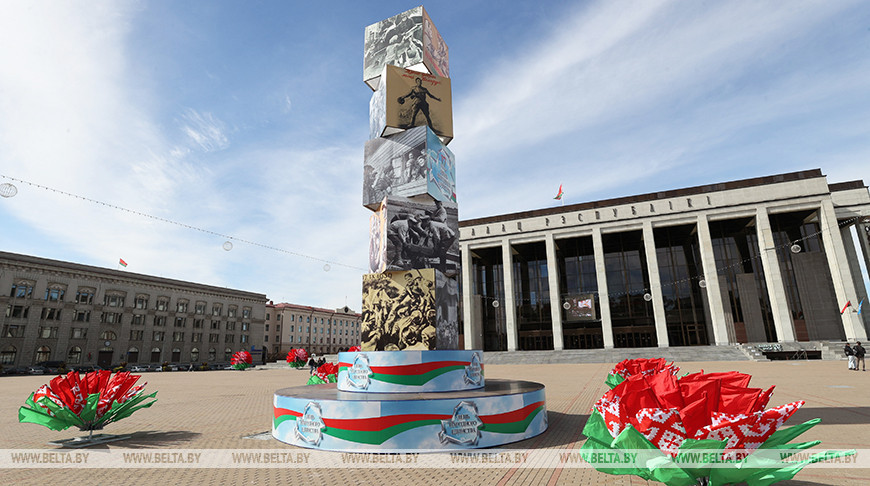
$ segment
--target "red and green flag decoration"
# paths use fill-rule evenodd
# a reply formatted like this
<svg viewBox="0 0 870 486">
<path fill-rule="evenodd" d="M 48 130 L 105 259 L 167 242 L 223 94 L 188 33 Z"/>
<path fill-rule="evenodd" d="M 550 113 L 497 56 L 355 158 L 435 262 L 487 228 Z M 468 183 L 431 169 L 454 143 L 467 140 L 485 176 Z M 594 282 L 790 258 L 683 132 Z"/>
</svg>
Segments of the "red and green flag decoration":
<svg viewBox="0 0 870 486">
<path fill-rule="evenodd" d="M 306 350 L 302 348 L 294 348 L 289 351 L 287 355 L 286 360 L 291 367 L 295 368 L 299 368 L 304 367 L 309 356 Z"/>
<path fill-rule="evenodd" d="M 231 366 L 237 370 L 244 370 L 247 368 L 252 366 L 253 361 L 252 356 L 249 352 L 245 351 L 239 351 L 234 354 L 231 359 Z"/>
<path fill-rule="evenodd" d="M 127 267 L 127 263 L 122 259 L 119 259 L 119 265 L 124 266 L 122 267 Z"/>
<path fill-rule="evenodd" d="M 337 364 L 331 363 L 325 363 L 317 368 L 307 383 L 309 385 L 328 383 L 333 383 L 337 382 L 337 376 L 339 369 Z"/>
<path fill-rule="evenodd" d="M 556 200 L 561 200 L 564 194 L 563 190 L 562 189 L 562 184 L 560 184 L 557 194 L 554 198 Z"/>
<path fill-rule="evenodd" d="M 84 431 L 100 430 L 107 424 L 127 417 L 137 410 L 150 407 L 156 400 L 156 391 L 148 396 L 143 393 L 144 385 L 135 385 L 140 375 L 132 375 L 128 372 L 118 372 L 113 375 L 111 371 L 103 370 L 80 375 L 74 371 L 53 378 L 50 383 L 42 386 L 29 396 L 25 402 L 25 406 L 19 407 L 19 422 L 40 424 L 53 430 L 64 430 L 74 425 Z"/>
<path fill-rule="evenodd" d="M 639 358 L 637 359 L 626 359 L 616 365 L 610 373 L 605 381 L 609 388 L 613 389 L 620 383 L 630 376 L 639 375 L 651 375 L 659 373 L 669 373 L 675 376 L 679 371 L 679 367 L 675 366 L 672 361 L 669 365 L 664 358 L 651 359 Z"/>
<path fill-rule="evenodd" d="M 689 374 L 679 378 L 666 367 L 658 372 L 629 374 L 597 401 L 583 430 L 587 438 L 581 449 L 581 456 L 601 472 L 617 475 L 628 474 L 674 486 L 742 484 L 760 486 L 790 479 L 808 464 L 854 454 L 855 451 L 824 451 L 799 462 L 786 460 L 795 453 L 817 445 L 819 441 L 789 443 L 821 420 L 817 418 L 789 428 L 781 427 L 805 402 L 800 401 L 765 409 L 774 389 L 749 388 L 750 375 L 734 372 Z M 604 463 L 595 460 L 602 452 L 620 457 L 633 454 L 644 459 L 620 463 Z M 624 363 L 622 369 L 649 369 L 649 363 Z"/>
<path fill-rule="evenodd" d="M 844 306 L 841 310 L 841 315 L 852 305 L 850 299 Z"/>
</svg>

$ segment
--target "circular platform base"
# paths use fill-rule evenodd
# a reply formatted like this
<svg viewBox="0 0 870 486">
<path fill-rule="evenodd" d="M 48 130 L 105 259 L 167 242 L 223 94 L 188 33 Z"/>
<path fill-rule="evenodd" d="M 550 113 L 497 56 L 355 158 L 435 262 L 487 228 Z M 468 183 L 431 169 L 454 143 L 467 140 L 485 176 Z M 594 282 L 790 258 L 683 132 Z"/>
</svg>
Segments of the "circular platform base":
<svg viewBox="0 0 870 486">
<path fill-rule="evenodd" d="M 308 448 L 335 451 L 399 452 L 431 452 L 492 447 L 531 438 L 547 430 L 547 416 L 544 384 L 510 380 L 487 380 L 484 389 L 431 393 L 364 393 L 339 391 L 334 383 L 281 389 L 275 393 L 272 435 L 281 442 Z"/>
<path fill-rule="evenodd" d="M 485 385 L 481 350 L 422 350 L 420 351 L 387 351 L 343 352 L 339 353 L 339 369 L 337 380 L 339 390 L 366 393 L 392 393 L 441 392 L 480 389 Z"/>
</svg>

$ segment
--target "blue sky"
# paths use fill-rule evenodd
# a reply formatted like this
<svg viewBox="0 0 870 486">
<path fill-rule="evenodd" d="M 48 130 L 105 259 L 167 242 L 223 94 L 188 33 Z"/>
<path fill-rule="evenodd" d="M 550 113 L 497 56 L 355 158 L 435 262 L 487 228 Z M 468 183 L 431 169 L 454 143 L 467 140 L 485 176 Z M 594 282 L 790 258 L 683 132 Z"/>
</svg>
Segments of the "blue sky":
<svg viewBox="0 0 870 486">
<path fill-rule="evenodd" d="M 231 251 L 221 249 L 227 239 L 19 183 L 17 196 L 0 200 L 0 250 L 113 268 L 122 257 L 131 271 L 265 293 L 272 300 L 325 307 L 360 306 L 361 270 L 367 261 L 368 211 L 361 206 L 362 156 L 368 129 L 369 88 L 362 82 L 362 39 L 365 26 L 418 5 L 400 2 L 170 1 L 0 1 L 0 174 L 236 238 Z M 566 204 L 821 167 L 830 182 L 870 178 L 870 7 L 860 1 L 718 2 L 621 1 L 495 2 L 428 1 L 426 8 L 450 48 L 455 140 L 449 145 L 457 160 L 457 191 L 462 219 L 548 207 L 560 183 L 564 185 Z"/>
</svg>

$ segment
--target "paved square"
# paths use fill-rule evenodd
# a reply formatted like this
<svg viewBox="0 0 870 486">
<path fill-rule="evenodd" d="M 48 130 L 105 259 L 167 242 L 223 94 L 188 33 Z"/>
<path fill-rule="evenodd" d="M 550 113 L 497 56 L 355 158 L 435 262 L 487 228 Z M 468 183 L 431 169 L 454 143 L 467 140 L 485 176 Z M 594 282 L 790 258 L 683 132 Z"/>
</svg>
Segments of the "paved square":
<svg viewBox="0 0 870 486">
<path fill-rule="evenodd" d="M 301 449 L 276 441 L 244 438 L 270 430 L 272 396 L 276 389 L 304 384 L 309 376 L 308 371 L 287 369 L 233 371 L 145 373 L 140 380 L 148 382 L 146 392 L 158 391 L 158 403 L 108 427 L 102 432 L 112 434 L 132 434 L 130 439 L 95 448 L 115 449 L 284 449 L 295 452 Z M 98 484 L 137 485 L 208 484 L 212 485 L 269 484 L 343 485 L 356 484 L 401 485 L 496 484 L 500 485 L 575 484 L 646 484 L 637 477 L 604 475 L 590 468 L 540 469 L 505 468 L 476 469 L 466 466 L 448 469 L 281 469 L 277 468 L 217 469 L 0 469 L 1 484 Z M 823 422 L 799 438 L 823 442 L 812 450 L 866 448 L 870 442 L 870 372 L 848 372 L 845 362 L 825 361 L 738 362 L 677 363 L 683 372 L 735 370 L 753 375 L 752 387 L 777 386 L 769 407 L 801 399 L 807 403 L 786 425 L 794 425 L 818 416 Z M 504 378 L 537 381 L 546 385 L 550 430 L 535 438 L 506 447 L 517 449 L 578 449 L 585 439 L 580 433 L 593 403 L 607 389 L 603 382 L 613 363 L 590 363 L 582 364 L 487 365 L 486 378 Z M 19 424 L 16 412 L 29 394 L 51 378 L 47 376 L 15 376 L 0 378 L 0 449 L 57 449 L 46 442 L 84 435 L 76 429 L 56 432 L 34 424 Z M 808 469 L 799 474 L 787 485 L 870 485 L 870 469 L 840 469 Z"/>
</svg>

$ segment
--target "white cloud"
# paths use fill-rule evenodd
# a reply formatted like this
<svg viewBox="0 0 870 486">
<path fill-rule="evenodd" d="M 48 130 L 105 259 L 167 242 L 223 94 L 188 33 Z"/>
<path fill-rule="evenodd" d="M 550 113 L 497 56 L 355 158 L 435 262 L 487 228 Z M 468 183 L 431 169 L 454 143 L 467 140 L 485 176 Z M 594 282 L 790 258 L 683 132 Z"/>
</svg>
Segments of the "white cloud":
<svg viewBox="0 0 870 486">
<path fill-rule="evenodd" d="M 229 138 L 226 134 L 225 124 L 210 112 L 201 113 L 191 108 L 186 108 L 181 114 L 181 118 L 180 123 L 182 132 L 186 135 L 204 152 L 211 152 L 226 149 L 230 144 Z"/>
</svg>

